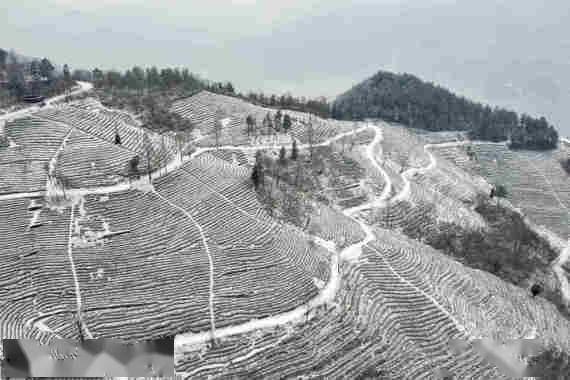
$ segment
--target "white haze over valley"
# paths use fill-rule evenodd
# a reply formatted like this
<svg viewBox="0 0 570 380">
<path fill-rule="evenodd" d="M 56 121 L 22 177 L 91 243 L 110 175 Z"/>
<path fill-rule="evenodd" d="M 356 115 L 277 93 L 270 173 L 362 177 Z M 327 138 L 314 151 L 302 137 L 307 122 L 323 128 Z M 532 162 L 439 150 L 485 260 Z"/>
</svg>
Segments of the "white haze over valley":
<svg viewBox="0 0 570 380">
<path fill-rule="evenodd" d="M 351 0 L 221 0 L 199 1 L 177 0 L 156 1 L 144 0 L 4 0 L 0 14 L 0 47 L 33 56 L 45 56 L 58 63 L 69 63 L 72 68 L 124 69 L 134 66 L 184 66 L 208 79 L 232 81 L 240 91 L 290 92 L 296 95 L 333 97 L 381 69 L 414 74 L 425 80 L 437 82 L 463 95 L 537 116 L 544 115 L 566 136 L 570 136 L 570 36 L 570 4 L 566 1 L 495 0 L 471 1 Z"/>
</svg>

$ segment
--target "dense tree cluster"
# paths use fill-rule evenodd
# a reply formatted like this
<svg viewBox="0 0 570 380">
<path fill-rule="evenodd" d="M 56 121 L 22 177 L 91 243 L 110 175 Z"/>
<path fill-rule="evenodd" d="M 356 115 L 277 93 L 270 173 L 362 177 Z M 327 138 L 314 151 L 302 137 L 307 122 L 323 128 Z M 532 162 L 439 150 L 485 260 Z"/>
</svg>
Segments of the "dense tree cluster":
<svg viewBox="0 0 570 380">
<path fill-rule="evenodd" d="M 188 119 L 184 118 L 178 114 L 170 111 L 167 104 L 161 102 L 152 96 L 148 95 L 143 98 L 142 100 L 144 111 L 142 116 L 143 124 L 146 128 L 160 132 L 172 131 L 179 132 L 191 132 L 194 127 L 193 123 Z"/>
<path fill-rule="evenodd" d="M 137 90 L 142 91 L 150 89 L 165 89 L 180 86 L 188 90 L 198 90 L 204 88 L 206 83 L 196 75 L 192 73 L 186 68 L 169 68 L 159 69 L 155 67 L 147 68 L 143 68 L 136 66 L 123 72 L 113 70 L 105 71 L 95 68 L 91 73 L 91 77 L 96 88 L 123 89 Z M 81 74 L 81 71 L 76 74 Z"/>
<path fill-rule="evenodd" d="M 554 128 L 550 125 L 548 123 L 544 117 L 536 119 L 523 114 L 520 119 L 520 123 L 519 127 L 512 130 L 511 137 L 511 147 L 516 149 L 520 148 L 535 149 L 539 150 L 550 149 L 557 146 L 558 138 L 558 134 Z"/>
<path fill-rule="evenodd" d="M 481 199 L 474 210 L 482 216 L 488 227 L 485 231 L 479 230 L 466 230 L 457 225 L 449 223 L 433 223 L 434 230 L 429 233 L 406 226 L 402 232 L 413 238 L 418 239 L 471 267 L 489 272 L 513 284 L 529 290 L 529 295 L 538 294 L 552 302 L 564 315 L 568 316 L 569 312 L 557 292 L 556 288 L 545 284 L 533 288 L 535 278 L 540 278 L 547 275 L 551 269 L 549 265 L 558 256 L 549 243 L 527 225 L 522 215 L 508 208 Z M 501 186 L 497 185 L 497 196 L 502 196 Z"/>
<path fill-rule="evenodd" d="M 312 113 L 324 118 L 330 117 L 330 105 L 324 97 L 320 97 L 315 99 L 308 99 L 304 97 L 294 97 L 289 94 L 279 95 L 265 95 L 262 93 L 257 93 L 251 92 L 246 95 L 237 95 L 240 97 L 258 105 L 295 110 L 302 112 Z"/>
<path fill-rule="evenodd" d="M 542 379 L 563 379 L 566 374 L 570 373 L 570 356 L 564 352 L 553 347 L 547 347 L 538 355 L 532 356 L 528 361 L 528 370 L 527 377 L 536 377 Z"/>
<path fill-rule="evenodd" d="M 292 118 L 287 114 L 283 114 L 281 110 L 277 110 L 272 116 L 270 112 L 267 113 L 259 125 L 256 119 L 252 114 L 247 116 L 245 120 L 246 126 L 246 133 L 248 136 L 255 135 L 253 136 L 262 135 L 269 135 L 284 132 L 288 132 L 292 125 Z"/>
<path fill-rule="evenodd" d="M 206 89 L 211 92 L 222 94 L 231 95 L 235 95 L 235 90 L 233 84 L 230 82 L 210 82 L 205 85 L 205 89 Z"/>
<path fill-rule="evenodd" d="M 12 51 L 6 51 L 0 48 L 0 79 L 2 83 L 0 90 L 0 106 L 12 105 L 22 101 L 23 97 L 27 95 L 47 97 L 62 93 L 70 89 L 74 84 L 70 77 L 64 77 L 63 73 L 57 73 L 54 66 L 48 58 L 38 59 L 33 59 L 23 58 Z"/>
<path fill-rule="evenodd" d="M 425 82 L 410 74 L 397 74 L 380 71 L 372 77 L 357 85 L 337 98 L 331 109 L 332 117 L 342 119 L 382 118 L 389 121 L 406 124 L 412 127 L 431 131 L 460 130 L 469 131 L 472 138 L 484 140 L 501 141 L 511 138 L 513 148 L 548 149 L 556 147 L 558 139 L 557 131 L 543 118 L 535 119 L 526 115 L 518 116 L 515 112 L 499 108 L 492 108 L 456 95 L 448 90 L 434 84 Z"/>
<path fill-rule="evenodd" d="M 189 96 L 206 87 L 207 83 L 194 74 L 190 73 L 188 69 L 171 68 L 159 69 L 155 67 L 143 68 L 137 66 L 122 72 L 113 70 L 105 71 L 96 68 L 90 72 L 75 70 L 72 76 L 93 80 L 97 95 L 103 104 L 116 108 L 125 109 L 138 115 L 145 128 L 159 132 L 175 131 L 187 134 L 191 132 L 194 126 L 190 120 L 186 119 L 175 113 L 171 112 L 169 108 L 173 100 Z"/>
</svg>

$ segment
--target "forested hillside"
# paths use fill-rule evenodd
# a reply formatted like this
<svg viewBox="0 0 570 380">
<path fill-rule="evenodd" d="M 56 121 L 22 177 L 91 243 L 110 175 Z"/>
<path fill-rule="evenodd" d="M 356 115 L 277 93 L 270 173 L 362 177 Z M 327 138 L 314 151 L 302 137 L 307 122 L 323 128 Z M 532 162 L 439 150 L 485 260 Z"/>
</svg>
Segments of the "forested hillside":
<svg viewBox="0 0 570 380">
<path fill-rule="evenodd" d="M 405 124 L 415 128 L 425 129 L 430 131 L 459 130 L 469 131 L 472 138 L 481 140 L 500 141 L 511 138 L 511 148 L 548 149 L 556 147 L 558 138 L 556 130 L 542 117 L 537 119 L 524 114 L 520 116 L 515 112 L 500 108 L 492 108 L 456 95 L 444 88 L 421 80 L 411 74 L 397 74 L 380 71 L 372 77 L 362 82 L 337 98 L 332 107 L 332 117 L 340 119 L 382 118 L 386 120 Z"/>
<path fill-rule="evenodd" d="M 18 54 L 14 50 L 6 51 L 0 47 L 0 109 L 16 106 L 16 107 L 25 105 L 23 99 L 26 95 L 31 96 L 41 96 L 48 97 L 63 93 L 70 90 L 73 86 L 77 73 L 77 69 L 72 73 L 70 68 L 66 63 L 59 72 L 48 58 L 38 58 L 28 57 Z"/>
</svg>

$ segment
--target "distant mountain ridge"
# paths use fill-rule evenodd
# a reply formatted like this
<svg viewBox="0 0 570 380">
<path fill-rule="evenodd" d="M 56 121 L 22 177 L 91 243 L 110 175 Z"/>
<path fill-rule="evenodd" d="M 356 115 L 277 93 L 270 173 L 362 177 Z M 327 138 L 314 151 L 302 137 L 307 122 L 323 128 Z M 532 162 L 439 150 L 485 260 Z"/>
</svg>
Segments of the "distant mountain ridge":
<svg viewBox="0 0 570 380">
<path fill-rule="evenodd" d="M 543 150 L 555 148 L 558 142 L 558 133 L 544 117 L 534 118 L 524 114 L 519 116 L 516 112 L 497 107 L 493 108 L 461 97 L 440 86 L 426 82 L 411 74 L 398 74 L 384 71 L 380 72 L 358 84 L 339 96 L 332 105 L 332 117 L 339 119 L 379 118 L 408 125 L 412 127 L 431 131 L 460 130 L 468 131 L 472 138 L 491 141 L 511 140 L 511 147 Z"/>
</svg>

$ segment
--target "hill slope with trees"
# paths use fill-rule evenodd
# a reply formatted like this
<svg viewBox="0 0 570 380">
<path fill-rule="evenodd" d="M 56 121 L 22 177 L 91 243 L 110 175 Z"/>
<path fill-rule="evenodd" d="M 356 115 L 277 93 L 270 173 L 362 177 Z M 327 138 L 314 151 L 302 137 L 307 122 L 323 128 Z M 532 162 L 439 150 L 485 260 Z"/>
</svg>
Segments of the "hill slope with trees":
<svg viewBox="0 0 570 380">
<path fill-rule="evenodd" d="M 11 107 L 17 108 L 26 106 L 25 97 L 48 97 L 69 92 L 74 85 L 77 78 L 73 75 L 68 65 L 64 63 L 62 70 L 58 71 L 53 63 L 47 58 L 39 58 L 27 57 L 19 54 L 12 50 L 8 51 L 0 48 L 0 109 Z"/>
<path fill-rule="evenodd" d="M 543 117 L 537 119 L 524 114 L 520 116 L 515 112 L 478 103 L 459 96 L 442 87 L 424 81 L 410 74 L 396 74 L 379 70 L 377 74 L 355 86 L 337 98 L 332 106 L 332 117 L 340 119 L 380 118 L 389 121 L 406 124 L 411 127 L 433 131 L 458 130 L 468 131 L 472 139 L 495 141 L 511 140 L 511 147 L 517 149 L 551 149 L 557 147 L 558 133 Z"/>
</svg>

